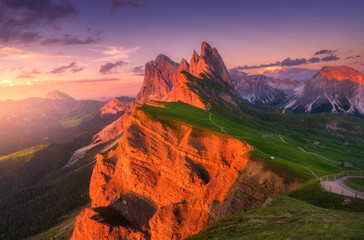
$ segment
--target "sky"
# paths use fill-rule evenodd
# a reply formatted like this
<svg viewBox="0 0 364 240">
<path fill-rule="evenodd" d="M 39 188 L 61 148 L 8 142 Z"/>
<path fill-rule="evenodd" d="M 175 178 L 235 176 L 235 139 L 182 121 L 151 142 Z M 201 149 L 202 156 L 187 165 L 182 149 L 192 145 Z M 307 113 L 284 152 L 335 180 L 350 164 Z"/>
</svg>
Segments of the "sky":
<svg viewBox="0 0 364 240">
<path fill-rule="evenodd" d="M 96 99 L 121 95 L 136 96 L 143 81 L 144 65 L 162 52 L 178 63 L 183 58 L 190 60 L 194 48 L 199 52 L 201 42 L 205 41 L 217 48 L 229 69 L 234 68 L 251 74 L 268 72 L 281 69 L 294 68 L 311 72 L 327 65 L 347 65 L 364 72 L 364 1 L 360 0 L 296 0 L 253 0 L 112 0 L 0 0 L 0 100 L 45 96 L 47 92 L 56 89 L 65 92 L 78 99 Z"/>
</svg>

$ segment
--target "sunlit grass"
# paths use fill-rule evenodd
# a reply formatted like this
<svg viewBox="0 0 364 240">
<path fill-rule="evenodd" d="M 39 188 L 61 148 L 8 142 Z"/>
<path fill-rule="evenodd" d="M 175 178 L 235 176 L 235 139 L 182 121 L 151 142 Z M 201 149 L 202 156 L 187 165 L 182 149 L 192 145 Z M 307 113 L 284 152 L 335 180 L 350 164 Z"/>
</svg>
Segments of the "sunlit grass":
<svg viewBox="0 0 364 240">
<path fill-rule="evenodd" d="M 357 161 L 364 158 L 364 143 L 355 139 L 351 139 L 351 144 L 345 145 L 341 142 L 339 137 L 328 133 L 324 127 L 318 125 L 315 129 L 311 126 L 306 127 L 302 124 L 299 128 L 301 131 L 294 129 L 295 122 L 292 120 L 302 119 L 305 123 L 313 121 L 321 122 L 325 117 L 306 115 L 293 116 L 294 119 L 290 116 L 281 116 L 280 121 L 272 119 L 265 120 L 259 119 L 248 120 L 244 119 L 232 120 L 220 115 L 212 113 L 211 119 L 218 125 L 222 126 L 229 135 L 243 140 L 254 147 L 253 154 L 270 161 L 285 165 L 302 173 L 313 176 L 309 169 L 319 176 L 341 171 L 341 167 L 338 163 L 345 161 L 349 162 L 360 168 L 364 169 L 364 165 Z M 209 119 L 210 112 L 192 106 L 181 102 L 173 103 L 162 102 L 165 107 L 159 107 L 147 105 L 143 105 L 140 109 L 156 118 L 165 119 L 162 121 L 177 121 L 223 134 L 220 128 L 213 124 Z M 317 146 L 312 143 L 315 139 L 321 143 Z M 300 148 L 308 152 L 314 153 L 323 157 L 303 152 Z M 346 121 L 354 121 L 351 117 Z M 334 116 L 335 119 L 343 117 Z M 261 137 L 264 135 L 268 136 L 267 138 Z"/>
</svg>

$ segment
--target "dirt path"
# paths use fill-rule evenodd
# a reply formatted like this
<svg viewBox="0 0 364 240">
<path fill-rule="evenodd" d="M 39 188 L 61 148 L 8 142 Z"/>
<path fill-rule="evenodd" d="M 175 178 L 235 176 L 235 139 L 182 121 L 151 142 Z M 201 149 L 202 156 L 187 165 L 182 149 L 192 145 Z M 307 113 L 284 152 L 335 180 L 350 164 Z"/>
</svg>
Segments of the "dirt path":
<svg viewBox="0 0 364 240">
<path fill-rule="evenodd" d="M 336 164 L 341 164 L 339 162 L 333 161 L 317 154 L 316 153 L 308 152 L 303 149 L 300 147 L 298 147 L 299 149 L 305 153 L 314 155 L 321 158 L 325 160 Z"/>
<path fill-rule="evenodd" d="M 287 144 L 287 143 L 279 134 L 278 136 L 283 142 Z"/>
<path fill-rule="evenodd" d="M 312 170 L 306 167 L 305 167 L 307 170 L 311 172 L 311 173 L 314 177 L 318 177 L 318 175 Z"/>
<path fill-rule="evenodd" d="M 221 130 L 224 134 L 228 135 L 228 134 L 224 129 L 223 127 L 217 124 L 213 121 L 211 117 L 212 117 L 212 113 L 210 112 L 209 111 L 210 116 L 209 114 L 209 120 L 216 126 L 221 129 Z"/>
<path fill-rule="evenodd" d="M 349 178 L 364 178 L 364 175 L 363 177 L 355 176 L 346 176 L 333 181 L 323 181 L 321 184 L 322 186 L 326 191 L 341 195 L 353 197 L 358 196 L 356 197 L 364 199 L 364 193 L 355 191 L 346 185 L 344 183 L 345 180 Z"/>
</svg>

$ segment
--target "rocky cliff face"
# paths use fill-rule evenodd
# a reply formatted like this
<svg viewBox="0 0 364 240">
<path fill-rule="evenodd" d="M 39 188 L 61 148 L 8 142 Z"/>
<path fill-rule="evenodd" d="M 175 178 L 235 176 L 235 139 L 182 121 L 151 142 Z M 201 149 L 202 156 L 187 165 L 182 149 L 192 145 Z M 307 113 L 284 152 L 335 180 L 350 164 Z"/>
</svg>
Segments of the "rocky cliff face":
<svg viewBox="0 0 364 240">
<path fill-rule="evenodd" d="M 92 208 L 84 210 L 77 218 L 76 225 L 72 239 L 183 239 L 199 232 L 209 225 L 224 217 L 246 210 L 266 200 L 268 196 L 286 191 L 294 187 L 294 183 L 285 183 L 282 178 L 270 171 L 263 170 L 263 166 L 258 163 L 249 160 L 249 147 L 237 139 L 213 133 L 175 122 L 158 121 L 158 118 L 147 115 L 142 110 L 136 109 L 130 117 L 126 120 L 123 135 L 116 149 L 104 155 L 99 154 L 92 176 L 90 187 L 90 196 L 92 200 Z"/>
<path fill-rule="evenodd" d="M 116 114 L 121 116 L 111 123 L 107 125 L 98 133 L 94 136 L 92 142 L 96 144 L 108 142 L 120 135 L 123 131 L 125 122 L 137 105 L 136 103 L 131 101 L 129 102 L 124 102 L 119 100 L 115 98 L 109 102 L 100 110 L 100 114 L 101 118 L 106 118 Z"/>
<path fill-rule="evenodd" d="M 324 67 L 311 79 L 305 82 L 304 86 L 295 98 L 292 98 L 290 102 L 285 107 L 298 112 L 309 112 L 313 113 L 326 112 L 352 114 L 359 114 L 364 115 L 364 75 L 352 68 L 343 66 L 339 66 L 337 67 Z"/>
<path fill-rule="evenodd" d="M 223 60 L 219 54 L 216 48 L 212 48 L 208 43 L 202 41 L 201 50 L 201 55 L 199 56 L 195 50 L 190 62 L 190 67 L 189 72 L 193 75 L 199 77 L 203 74 L 210 75 L 208 76 L 213 76 L 219 80 L 228 84 L 232 86 L 232 82 L 230 76 L 226 67 Z"/>
<path fill-rule="evenodd" d="M 232 86 L 232 82 L 228 73 L 228 71 L 222 59 L 217 50 L 205 42 L 203 42 L 201 46 L 201 55 L 198 55 L 195 50 L 189 64 L 184 58 L 179 65 L 163 55 L 159 55 L 154 62 L 153 60 L 145 65 L 145 75 L 143 85 L 140 92 L 137 96 L 137 103 L 146 103 L 153 100 L 156 101 L 167 101 L 171 102 L 180 101 L 202 108 L 207 108 L 209 107 L 207 103 L 202 101 L 196 92 L 191 89 L 189 85 L 191 81 L 187 78 L 186 72 L 198 78 L 203 77 L 213 78 L 216 81 L 223 85 Z"/>
<path fill-rule="evenodd" d="M 100 115 L 101 117 L 105 117 L 109 115 L 115 115 L 121 112 L 126 112 L 130 106 L 130 104 L 133 102 L 125 102 L 120 100 L 116 98 L 113 98 L 113 99 L 106 103 L 100 110 Z"/>
<path fill-rule="evenodd" d="M 178 64 L 169 59 L 166 55 L 159 54 L 155 60 L 150 62 L 145 65 L 145 72 L 143 85 L 140 91 L 137 96 L 136 101 L 139 103 L 144 103 L 148 102 L 152 100 L 162 101 L 166 99 L 169 93 L 171 92 L 177 81 L 177 74 Z"/>
</svg>

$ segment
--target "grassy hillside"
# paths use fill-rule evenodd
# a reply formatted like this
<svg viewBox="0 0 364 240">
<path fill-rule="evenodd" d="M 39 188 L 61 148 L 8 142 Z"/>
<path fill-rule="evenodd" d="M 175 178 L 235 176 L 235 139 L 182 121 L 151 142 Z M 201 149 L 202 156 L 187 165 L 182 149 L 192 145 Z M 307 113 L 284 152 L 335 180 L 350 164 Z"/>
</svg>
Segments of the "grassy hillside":
<svg viewBox="0 0 364 240">
<path fill-rule="evenodd" d="M 236 215 L 220 221 L 208 229 L 188 239 L 191 240 L 223 239 L 230 240 L 236 239 L 243 240 L 258 240 L 262 239 L 266 240 L 293 239 L 325 239 L 329 240 L 354 239 L 364 239 L 364 213 L 345 212 L 337 210 L 331 210 L 314 206 L 306 202 L 285 196 L 277 196 L 265 206 L 260 207 L 244 214 Z"/>
<path fill-rule="evenodd" d="M 285 165 L 295 170 L 314 177 L 338 172 L 342 170 L 340 163 L 344 161 L 351 162 L 357 169 L 364 169 L 364 163 L 358 161 L 364 159 L 364 134 L 357 137 L 350 136 L 350 129 L 356 126 L 363 126 L 364 119 L 353 117 L 338 116 L 298 115 L 283 115 L 272 112 L 266 112 L 262 113 L 258 110 L 249 109 L 255 115 L 264 114 L 258 118 L 228 118 L 224 115 L 213 109 L 209 111 L 203 110 L 181 102 L 175 103 L 169 103 L 163 102 L 163 107 L 144 105 L 140 109 L 156 118 L 166 121 L 177 121 L 203 128 L 223 134 L 227 133 L 229 135 L 241 139 L 254 147 L 253 154 L 269 161 Z M 347 136 L 329 131 L 325 126 L 331 121 L 335 121 L 347 125 L 348 132 Z M 316 139 L 320 143 L 317 145 L 313 143 Z M 349 141 L 349 144 L 344 144 L 343 140 Z"/>
</svg>

